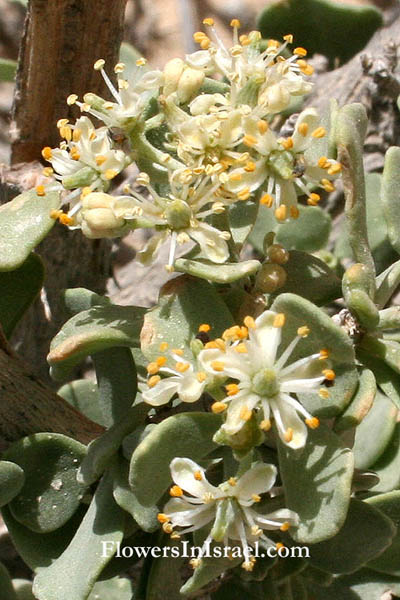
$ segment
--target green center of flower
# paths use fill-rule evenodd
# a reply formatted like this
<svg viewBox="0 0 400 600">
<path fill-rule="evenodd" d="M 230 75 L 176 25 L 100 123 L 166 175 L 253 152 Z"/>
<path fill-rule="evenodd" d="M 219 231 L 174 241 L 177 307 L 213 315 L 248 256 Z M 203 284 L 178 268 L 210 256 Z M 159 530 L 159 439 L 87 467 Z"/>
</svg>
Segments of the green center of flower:
<svg viewBox="0 0 400 600">
<path fill-rule="evenodd" d="M 169 202 L 165 211 L 165 217 L 167 222 L 171 229 L 176 230 L 188 228 L 190 225 L 190 221 L 192 214 L 190 207 L 183 201 L 179 199 L 176 199 Z"/>
<path fill-rule="evenodd" d="M 279 392 L 279 388 L 278 381 L 275 370 L 270 368 L 264 368 L 255 375 L 252 382 L 252 391 L 257 394 L 261 396 L 272 397 L 276 396 Z"/>
<path fill-rule="evenodd" d="M 275 150 L 270 153 L 267 163 L 270 168 L 274 173 L 280 177 L 285 180 L 289 180 L 293 178 L 294 170 L 294 156 L 290 151 L 286 150 Z"/>
</svg>

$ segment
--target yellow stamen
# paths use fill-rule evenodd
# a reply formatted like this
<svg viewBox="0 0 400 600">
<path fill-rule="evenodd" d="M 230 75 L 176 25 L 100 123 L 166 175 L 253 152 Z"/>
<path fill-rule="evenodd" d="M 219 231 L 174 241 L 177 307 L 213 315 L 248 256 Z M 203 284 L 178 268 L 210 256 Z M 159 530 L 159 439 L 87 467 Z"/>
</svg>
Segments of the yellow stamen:
<svg viewBox="0 0 400 600">
<path fill-rule="evenodd" d="M 246 172 L 254 172 L 256 168 L 256 164 L 252 161 L 248 161 L 245 166 L 244 169 Z"/>
<path fill-rule="evenodd" d="M 249 329 L 254 329 L 256 326 L 254 318 L 251 316 L 246 316 L 243 321 L 245 326 Z"/>
<path fill-rule="evenodd" d="M 200 43 L 204 38 L 207 38 L 206 34 L 204 32 L 200 31 L 198 32 L 196 32 L 193 34 L 193 38 L 196 43 Z"/>
<path fill-rule="evenodd" d="M 334 380 L 336 376 L 335 372 L 331 369 L 324 369 L 322 372 L 322 373 L 327 380 L 332 381 Z"/>
<path fill-rule="evenodd" d="M 85 198 L 86 196 L 92 192 L 92 190 L 90 186 L 86 186 L 82 188 L 81 195 L 81 199 Z"/>
<path fill-rule="evenodd" d="M 317 138 L 323 138 L 326 134 L 326 130 L 323 126 L 317 128 L 311 133 L 312 137 Z"/>
<path fill-rule="evenodd" d="M 165 356 L 161 356 L 157 358 L 155 362 L 156 362 L 159 367 L 161 367 L 165 365 L 167 361 L 167 358 Z"/>
<path fill-rule="evenodd" d="M 181 373 L 183 373 L 187 371 L 190 367 L 190 365 L 189 363 L 177 362 L 175 366 L 176 370 Z"/>
<path fill-rule="evenodd" d="M 67 97 L 66 101 L 67 105 L 69 105 L 70 106 L 75 104 L 78 98 L 79 97 L 75 94 L 71 94 Z"/>
<path fill-rule="evenodd" d="M 284 532 L 288 530 L 289 530 L 290 526 L 290 523 L 289 522 L 285 522 L 281 525 L 280 530 Z"/>
<path fill-rule="evenodd" d="M 250 197 L 251 193 L 250 189 L 249 187 L 245 187 L 245 188 L 238 193 L 237 192 L 237 197 L 241 200 L 243 201 L 248 199 Z"/>
<path fill-rule="evenodd" d="M 292 441 L 293 437 L 293 433 L 294 433 L 292 428 L 288 428 L 285 433 L 284 436 L 284 440 L 286 443 L 290 443 Z"/>
<path fill-rule="evenodd" d="M 307 200 L 307 204 L 311 206 L 316 206 L 319 202 L 321 198 L 319 194 L 313 193 L 311 193 Z"/>
<path fill-rule="evenodd" d="M 319 360 L 324 360 L 328 359 L 330 355 L 330 351 L 327 349 L 321 349 L 320 352 Z"/>
<path fill-rule="evenodd" d="M 230 477 L 228 481 L 229 485 L 231 485 L 233 488 L 237 483 L 237 478 L 233 477 Z"/>
<path fill-rule="evenodd" d="M 302 326 L 297 329 L 297 335 L 298 335 L 303 338 L 307 337 L 309 335 L 310 331 L 309 327 L 305 326 Z"/>
<path fill-rule="evenodd" d="M 194 570 L 200 566 L 202 561 L 201 560 L 200 558 L 193 558 L 191 559 L 190 559 L 189 563 L 193 569 Z"/>
<path fill-rule="evenodd" d="M 330 165 L 326 156 L 322 156 L 318 159 L 318 163 L 317 163 L 319 167 L 324 169 L 329 167 Z"/>
<path fill-rule="evenodd" d="M 298 126 L 298 131 L 301 135 L 305 137 L 307 134 L 309 127 L 307 123 L 305 121 Z"/>
<path fill-rule="evenodd" d="M 251 417 L 252 416 L 252 412 L 246 405 L 242 407 L 239 414 L 239 418 L 244 421 L 248 421 Z"/>
<path fill-rule="evenodd" d="M 172 353 L 177 355 L 179 356 L 183 356 L 184 353 L 182 349 L 178 348 L 174 348 L 173 350 L 172 348 Z"/>
<path fill-rule="evenodd" d="M 46 195 L 45 188 L 43 185 L 40 185 L 36 186 L 36 194 L 39 196 L 44 196 Z"/>
<path fill-rule="evenodd" d="M 42 174 L 46 177 L 50 177 L 54 172 L 53 168 L 51 167 L 45 167 L 42 172 Z"/>
<path fill-rule="evenodd" d="M 284 544 L 280 542 L 278 542 L 275 547 L 278 552 L 281 549 L 285 548 Z"/>
<path fill-rule="evenodd" d="M 196 374 L 197 380 L 201 383 L 203 383 L 206 379 L 206 373 L 202 371 L 201 371 Z"/>
<path fill-rule="evenodd" d="M 275 49 L 279 48 L 280 45 L 279 41 L 278 41 L 274 39 L 269 39 L 267 43 L 267 47 L 269 48 L 273 48 Z"/>
<path fill-rule="evenodd" d="M 329 175 L 334 175 L 342 171 L 342 165 L 339 163 L 335 163 L 330 166 L 327 171 Z"/>
<path fill-rule="evenodd" d="M 232 19 L 230 23 L 230 26 L 234 28 L 239 28 L 241 27 L 241 23 L 239 19 Z"/>
<path fill-rule="evenodd" d="M 257 494 L 252 494 L 251 498 L 252 498 L 253 501 L 257 503 L 261 501 L 261 496 Z"/>
<path fill-rule="evenodd" d="M 227 395 L 230 396 L 236 395 L 240 390 L 238 384 L 232 383 L 233 384 L 229 384 L 225 385 L 225 389 L 227 390 Z"/>
<path fill-rule="evenodd" d="M 196 471 L 194 474 L 194 476 L 195 480 L 200 481 L 203 479 L 203 476 L 201 471 Z"/>
<path fill-rule="evenodd" d="M 59 216 L 59 222 L 64 225 L 69 226 L 67 225 L 72 225 L 74 222 L 74 220 L 66 214 L 64 213 Z"/>
<path fill-rule="evenodd" d="M 212 26 L 214 25 L 214 19 L 212 18 L 205 18 L 203 21 L 204 26 L 205 25 Z"/>
<path fill-rule="evenodd" d="M 274 214 L 277 220 L 279 221 L 283 221 L 286 219 L 287 215 L 287 209 L 286 205 L 280 205 L 274 212 Z"/>
<path fill-rule="evenodd" d="M 162 342 L 159 347 L 159 348 L 161 352 L 165 352 L 168 348 L 168 343 L 166 342 Z"/>
<path fill-rule="evenodd" d="M 305 421 L 306 425 L 311 429 L 315 429 L 319 427 L 320 423 L 319 419 L 315 417 L 311 417 L 313 418 L 307 418 Z"/>
<path fill-rule="evenodd" d="M 286 138 L 282 138 L 279 140 L 278 140 L 285 149 L 288 150 L 292 148 L 293 148 L 294 143 L 292 138 L 290 137 Z"/>
<path fill-rule="evenodd" d="M 229 175 L 229 180 L 232 181 L 241 181 L 242 179 L 242 173 L 238 172 L 234 172 Z"/>
<path fill-rule="evenodd" d="M 157 374 L 159 370 L 159 366 L 156 362 L 152 362 L 147 365 L 146 369 L 148 373 L 148 374 L 153 375 Z"/>
<path fill-rule="evenodd" d="M 125 68 L 125 64 L 121 62 L 118 62 L 114 67 L 114 73 L 118 74 L 123 72 Z"/>
<path fill-rule="evenodd" d="M 80 158 L 80 154 L 76 147 L 72 147 L 70 153 L 72 159 L 78 161 Z"/>
<path fill-rule="evenodd" d="M 243 139 L 243 143 L 247 146 L 249 147 L 253 147 L 257 142 L 257 139 L 253 136 L 249 134 L 246 134 Z"/>
<path fill-rule="evenodd" d="M 257 127 L 260 134 L 264 134 L 268 131 L 269 127 L 268 122 L 264 120 L 259 120 L 257 123 Z"/>
<path fill-rule="evenodd" d="M 45 146 L 42 151 L 42 155 L 45 160 L 50 160 L 52 155 L 50 146 Z"/>
<path fill-rule="evenodd" d="M 278 328 L 280 328 L 284 326 L 286 318 L 284 313 L 278 313 L 274 318 L 273 323 L 273 327 Z"/>
<path fill-rule="evenodd" d="M 168 516 L 164 513 L 158 513 L 157 518 L 158 521 L 162 524 L 167 523 L 170 521 L 170 517 Z"/>
<path fill-rule="evenodd" d="M 105 60 L 103 59 L 98 59 L 94 64 L 93 68 L 95 69 L 93 70 L 99 70 L 103 69 L 103 68 L 105 64 Z"/>
<path fill-rule="evenodd" d="M 106 156 L 102 155 L 98 155 L 95 157 L 95 161 L 98 166 L 100 166 L 106 162 L 107 158 Z"/>
<path fill-rule="evenodd" d="M 201 324 L 198 329 L 199 332 L 206 332 L 206 333 L 210 331 L 211 330 L 211 326 L 208 324 Z"/>
<path fill-rule="evenodd" d="M 142 57 L 136 60 L 136 66 L 145 66 L 147 64 L 147 60 L 143 57 Z"/>
<path fill-rule="evenodd" d="M 271 428 L 271 422 L 269 419 L 265 419 L 261 421 L 260 426 L 261 429 L 266 432 L 270 430 Z"/>
<path fill-rule="evenodd" d="M 323 187 L 325 191 L 329 193 L 334 191 L 336 189 L 333 183 L 327 179 L 323 178 L 320 182 Z"/>
<path fill-rule="evenodd" d="M 163 531 L 168 534 L 171 534 L 173 531 L 173 527 L 171 523 L 164 523 L 162 526 Z"/>
<path fill-rule="evenodd" d="M 297 47 L 293 50 L 293 54 L 295 54 L 299 56 L 304 57 L 307 55 L 307 51 L 305 48 L 301 47 Z"/>
<path fill-rule="evenodd" d="M 56 220 L 63 214 L 61 210 L 51 210 L 50 214 L 50 218 Z"/>
<path fill-rule="evenodd" d="M 150 377 L 147 382 L 148 387 L 153 387 L 158 384 L 161 380 L 161 377 L 158 375 L 154 375 Z"/>
<path fill-rule="evenodd" d="M 263 194 L 260 199 L 260 204 L 267 206 L 269 208 L 272 206 L 273 202 L 273 198 L 271 195 L 267 194 Z"/>
<path fill-rule="evenodd" d="M 319 396 L 323 399 L 327 399 L 331 396 L 330 395 L 329 391 L 325 388 L 321 388 L 318 393 Z"/>
<path fill-rule="evenodd" d="M 183 495 L 183 491 L 178 485 L 174 485 L 170 490 L 169 492 L 170 496 L 175 497 L 180 497 Z"/>
<path fill-rule="evenodd" d="M 291 44 L 292 42 L 293 44 L 293 36 L 292 34 L 288 34 L 284 36 L 283 37 L 284 41 L 285 41 Z"/>
<path fill-rule="evenodd" d="M 117 173 L 118 174 L 116 170 L 112 169 L 107 169 L 104 175 L 107 180 L 110 180 L 116 177 Z"/>
<path fill-rule="evenodd" d="M 224 371 L 225 365 L 223 362 L 219 361 L 213 361 L 211 364 L 212 369 L 218 372 Z"/>
<path fill-rule="evenodd" d="M 214 414 L 219 414 L 225 411 L 227 407 L 225 403 L 221 402 L 215 402 L 211 405 L 211 409 Z"/>
<path fill-rule="evenodd" d="M 244 343 L 240 343 L 234 347 L 234 350 L 238 353 L 248 353 L 248 351 L 247 347 Z"/>
<path fill-rule="evenodd" d="M 211 40 L 207 37 L 205 37 L 201 40 L 200 45 L 200 47 L 204 50 L 208 50 L 211 44 Z"/>
<path fill-rule="evenodd" d="M 74 142 L 78 142 L 81 138 L 82 132 L 81 130 L 77 128 L 78 129 L 74 129 L 72 135 L 72 139 Z"/>
<path fill-rule="evenodd" d="M 239 42 L 243 45 L 241 46 L 246 46 L 250 44 L 251 43 L 251 39 L 246 35 L 244 34 L 239 37 Z"/>
</svg>

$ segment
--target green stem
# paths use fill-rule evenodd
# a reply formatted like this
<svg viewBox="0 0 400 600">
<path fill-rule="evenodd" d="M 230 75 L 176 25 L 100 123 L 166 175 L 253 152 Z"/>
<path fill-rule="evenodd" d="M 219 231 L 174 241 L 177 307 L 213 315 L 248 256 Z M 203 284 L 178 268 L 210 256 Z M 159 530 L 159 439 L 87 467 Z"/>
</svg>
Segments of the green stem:
<svg viewBox="0 0 400 600">
<path fill-rule="evenodd" d="M 168 154 L 154 147 L 147 139 L 144 133 L 134 130 L 130 136 L 134 157 L 140 169 L 149 175 L 153 183 L 168 183 L 168 171 L 183 168 L 183 164 L 173 158 Z"/>
</svg>

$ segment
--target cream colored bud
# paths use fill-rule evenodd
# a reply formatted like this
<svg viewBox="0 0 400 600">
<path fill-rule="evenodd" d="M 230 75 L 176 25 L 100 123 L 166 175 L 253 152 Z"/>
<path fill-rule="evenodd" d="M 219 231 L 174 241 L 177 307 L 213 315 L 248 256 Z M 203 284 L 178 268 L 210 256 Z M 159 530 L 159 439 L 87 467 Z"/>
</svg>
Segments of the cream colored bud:
<svg viewBox="0 0 400 600">
<path fill-rule="evenodd" d="M 183 72 L 179 80 L 177 89 L 177 93 L 178 99 L 180 103 L 185 103 L 189 101 L 192 97 L 199 89 L 203 83 L 205 78 L 205 72 L 188 67 L 183 71 Z"/>
<path fill-rule="evenodd" d="M 269 111 L 276 113 L 286 109 L 290 101 L 290 93 L 286 88 L 284 84 L 278 83 L 267 88 L 259 97 L 258 104 L 267 107 Z"/>
<path fill-rule="evenodd" d="M 185 67 L 184 61 L 179 58 L 174 58 L 167 62 L 164 68 L 164 87 L 163 92 L 166 96 L 176 91 L 178 86 L 178 83 L 183 72 Z"/>
<path fill-rule="evenodd" d="M 84 196 L 82 203 L 82 210 L 86 211 L 87 210 L 95 209 L 100 208 L 111 208 L 112 204 L 114 200 L 113 196 L 110 195 L 103 192 L 93 192 Z"/>
</svg>

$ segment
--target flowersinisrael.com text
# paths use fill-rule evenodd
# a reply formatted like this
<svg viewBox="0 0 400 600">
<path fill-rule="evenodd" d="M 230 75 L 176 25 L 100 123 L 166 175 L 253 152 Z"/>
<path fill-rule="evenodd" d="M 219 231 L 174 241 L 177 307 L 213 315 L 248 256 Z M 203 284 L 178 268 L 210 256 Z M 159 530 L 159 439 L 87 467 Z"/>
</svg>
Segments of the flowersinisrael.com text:
<svg viewBox="0 0 400 600">
<path fill-rule="evenodd" d="M 243 557 L 243 550 L 241 546 L 217 546 L 213 545 L 209 542 L 202 548 L 199 546 L 190 546 L 189 541 L 182 541 L 179 546 L 121 546 L 121 542 L 102 541 L 102 557 L 109 557 L 114 556 L 117 558 L 145 558 L 149 556 L 156 558 L 165 557 L 200 558 L 239 558 Z M 296 546 L 288 547 L 284 546 L 278 547 L 273 546 L 266 548 L 255 542 L 253 548 L 248 548 L 254 558 L 262 558 L 267 557 L 274 558 L 278 556 L 281 558 L 310 558 L 309 548 L 305 546 Z"/>
</svg>

